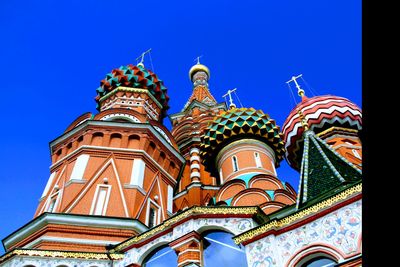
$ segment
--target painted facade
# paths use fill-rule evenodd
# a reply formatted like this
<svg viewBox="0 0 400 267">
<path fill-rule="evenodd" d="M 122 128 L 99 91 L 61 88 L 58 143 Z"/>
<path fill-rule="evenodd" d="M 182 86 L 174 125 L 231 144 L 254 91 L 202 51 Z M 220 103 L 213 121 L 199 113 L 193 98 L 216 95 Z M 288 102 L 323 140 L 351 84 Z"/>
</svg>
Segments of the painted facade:
<svg viewBox="0 0 400 267">
<path fill-rule="evenodd" d="M 264 111 L 251 108 L 238 108 L 233 104 L 218 103 L 209 89 L 210 70 L 199 62 L 190 69 L 189 77 L 193 85 L 192 93 L 180 113 L 168 114 L 172 127 L 170 132 L 162 123 L 169 109 L 169 99 L 164 82 L 141 62 L 137 65 L 121 66 L 107 74 L 96 91 L 97 114 L 85 113 L 72 122 L 59 137 L 50 142 L 51 160 L 50 173 L 33 220 L 3 239 L 6 252 L 0 259 L 0 266 L 38 267 L 43 266 L 67 267 L 86 266 L 90 267 L 111 266 L 160 266 L 154 263 L 160 261 L 166 266 L 212 266 L 212 261 L 231 266 L 241 261 L 241 266 L 261 267 L 270 266 L 314 266 L 320 262 L 330 262 L 336 266 L 362 266 L 362 213 L 362 147 L 358 132 L 362 130 L 360 109 L 348 99 L 332 96 L 306 97 L 303 90 L 298 87 L 301 101 L 293 111 L 287 111 L 289 115 L 281 129 Z M 299 174 L 299 190 L 279 178 L 276 171 L 284 158 Z M 224 254 L 219 256 L 215 249 L 219 245 Z"/>
</svg>

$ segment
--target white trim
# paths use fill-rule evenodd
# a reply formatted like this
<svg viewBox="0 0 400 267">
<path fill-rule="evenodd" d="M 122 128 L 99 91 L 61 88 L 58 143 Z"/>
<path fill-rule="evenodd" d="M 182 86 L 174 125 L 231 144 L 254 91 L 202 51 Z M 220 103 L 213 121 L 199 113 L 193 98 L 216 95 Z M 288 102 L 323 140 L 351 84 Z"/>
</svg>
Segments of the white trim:
<svg viewBox="0 0 400 267">
<path fill-rule="evenodd" d="M 114 172 L 116 176 L 117 183 L 120 194 L 123 204 L 125 215 L 127 217 L 129 217 L 129 215 L 126 201 L 124 193 L 122 187 L 121 180 L 119 176 L 119 174 L 116 167 L 114 160 L 111 161 L 111 162 Z"/>
<path fill-rule="evenodd" d="M 50 212 L 55 213 L 55 211 L 58 207 L 60 198 L 60 191 L 57 191 L 49 196 L 48 201 L 47 201 L 45 210 L 46 212 Z M 49 211 L 49 208 L 54 198 L 55 198 L 55 202 L 53 207 L 51 211 Z"/>
<path fill-rule="evenodd" d="M 251 167 L 247 167 L 245 168 L 239 170 L 241 171 L 231 173 L 231 174 L 226 177 L 225 182 L 232 180 L 239 176 L 246 174 L 252 174 L 250 173 L 259 174 L 269 174 L 274 176 L 274 173 L 271 171 L 264 168 L 260 169 L 261 168 Z M 248 170 L 252 170 L 253 172 L 248 171 Z"/>
<path fill-rule="evenodd" d="M 161 209 L 159 205 L 154 201 L 149 198 L 148 197 L 147 206 L 146 217 L 145 221 L 145 225 L 148 227 L 150 227 L 149 224 L 149 216 L 151 205 L 152 203 L 157 209 L 155 224 L 153 227 L 157 226 L 160 222 Z"/>
<path fill-rule="evenodd" d="M 250 194 L 254 194 L 254 193 L 262 196 L 266 198 L 266 202 L 269 202 L 270 201 L 270 197 L 267 192 L 266 195 L 259 193 L 261 192 L 252 191 L 250 192 L 248 192 L 240 196 L 236 199 L 234 203 L 232 203 L 232 206 L 236 206 L 235 205 L 241 198 Z M 267 195 L 269 196 L 266 196 Z"/>
<path fill-rule="evenodd" d="M 96 121 L 90 120 L 86 122 L 68 132 L 64 134 L 60 137 L 54 140 L 50 144 L 51 150 L 55 145 L 60 143 L 70 137 L 77 132 L 86 126 L 106 126 L 117 127 L 125 129 L 135 129 L 139 128 L 143 129 L 147 129 L 161 141 L 170 152 L 183 163 L 185 162 L 185 158 L 179 154 L 179 150 L 176 149 L 164 139 L 160 133 L 150 124 L 142 123 L 122 123 L 118 122 Z M 132 149 L 120 148 L 114 148 L 115 150 L 128 151 L 132 151 Z M 53 166 L 69 155 L 66 155 L 51 166 Z M 83 147 L 88 147 L 86 146 L 80 146 L 77 150 Z"/>
<path fill-rule="evenodd" d="M 57 172 L 56 171 L 52 173 L 51 173 L 49 177 L 44 190 L 41 197 L 42 198 L 47 195 L 48 192 L 54 178 Z"/>
<path fill-rule="evenodd" d="M 83 176 L 87 166 L 90 156 L 87 154 L 82 154 L 78 156 L 76 160 L 69 180 L 81 180 L 84 178 Z"/>
<path fill-rule="evenodd" d="M 41 242 L 46 241 L 53 242 L 70 243 L 79 244 L 96 245 L 100 245 L 102 246 L 110 244 L 118 244 L 119 242 L 120 241 L 110 240 L 99 240 L 91 239 L 73 238 L 46 236 L 42 236 L 23 246 L 23 248 L 34 248 L 35 245 Z"/>
<path fill-rule="evenodd" d="M 201 250 L 199 249 L 187 249 L 178 253 L 179 256 L 182 254 L 189 252 L 197 252 L 201 253 Z"/>
<path fill-rule="evenodd" d="M 192 169 L 196 169 L 200 170 L 200 165 L 198 164 L 191 164 L 190 167 L 191 171 Z"/>
<path fill-rule="evenodd" d="M 150 193 L 151 193 L 156 182 L 158 174 L 157 176 L 157 173 L 154 177 L 154 178 L 146 194 L 144 199 L 149 198 Z M 140 215 L 141 214 L 143 210 L 146 205 L 146 201 L 142 201 L 142 203 L 141 203 L 139 211 L 137 213 L 136 219 L 139 219 Z"/>
<path fill-rule="evenodd" d="M 58 176 L 57 180 L 56 180 L 55 184 L 56 186 L 59 182 L 59 181 L 63 175 L 65 170 L 67 166 L 68 165 L 64 165 L 64 166 L 59 175 Z M 42 214 L 46 208 L 47 203 L 49 200 L 50 196 L 51 195 L 47 196 L 46 200 L 41 209 L 39 213 L 37 214 Z M 49 192 L 53 192 L 54 188 L 53 186 L 53 189 Z"/>
<path fill-rule="evenodd" d="M 146 152 L 142 150 L 135 149 L 119 148 L 106 147 L 100 146 L 94 146 L 84 145 L 79 147 L 75 150 L 66 156 L 50 166 L 50 169 L 62 162 L 64 160 L 71 157 L 73 155 L 84 149 L 95 149 L 111 151 L 124 152 L 136 153 L 144 155 L 150 161 L 157 167 L 157 169 L 161 171 L 173 184 L 177 183 L 174 177 L 173 177 L 166 171 L 164 169 L 160 164 L 156 161 Z M 182 161 L 183 164 L 186 161 Z"/>
<path fill-rule="evenodd" d="M 171 213 L 173 213 L 173 187 L 169 185 L 167 185 L 167 211 Z"/>
<path fill-rule="evenodd" d="M 99 184 L 98 184 L 93 198 L 91 207 L 89 215 L 100 215 L 105 216 L 106 214 L 107 209 L 110 196 L 112 187 L 111 185 Z M 97 205 L 98 205 L 100 201 L 99 197 L 99 192 L 101 187 L 106 188 L 106 195 L 103 197 L 105 197 L 103 201 L 104 201 L 102 209 L 101 214 L 94 214 L 95 210 L 95 206 L 97 210 Z"/>
<path fill-rule="evenodd" d="M 139 186 L 137 187 L 143 188 L 144 175 L 145 173 L 146 165 L 142 158 L 135 158 L 133 161 L 131 174 L 130 183 L 132 185 Z"/>
<path fill-rule="evenodd" d="M 110 113 L 112 114 L 108 114 L 99 119 L 99 120 L 108 121 L 113 121 L 114 118 L 122 118 L 126 119 L 131 122 L 137 123 L 141 123 L 141 121 L 136 117 L 132 115 L 121 113 Z"/>
<path fill-rule="evenodd" d="M 195 153 L 199 154 L 200 152 L 201 151 L 197 148 L 193 148 L 189 150 L 191 151 L 190 152 L 189 151 L 190 155 L 194 153 Z"/>
<path fill-rule="evenodd" d="M 200 263 L 200 260 L 188 259 L 184 261 L 177 264 L 179 265 L 176 266 L 181 266 L 183 264 L 187 262 L 196 262 Z"/>
<path fill-rule="evenodd" d="M 159 190 L 159 201 L 161 205 L 161 212 L 163 216 L 163 220 L 165 220 L 166 219 L 165 214 L 163 203 L 163 198 L 164 200 L 162 193 L 162 189 L 160 185 L 159 176 L 156 177 L 156 178 Z M 160 222 L 158 223 L 161 223 L 161 219 L 160 217 Z"/>
<path fill-rule="evenodd" d="M 194 241 L 200 243 L 200 240 L 194 236 L 193 236 L 188 239 L 186 239 L 179 243 L 173 246 L 170 247 L 173 249 L 175 249 L 182 246 L 183 245 L 192 241 Z"/>
<path fill-rule="evenodd" d="M 357 150 L 356 149 L 352 149 L 352 151 L 355 157 L 359 159 L 361 159 L 361 157 Z"/>
<path fill-rule="evenodd" d="M 193 172 L 190 174 L 190 178 L 191 178 L 195 177 L 200 178 L 200 173 L 198 172 Z"/>
<path fill-rule="evenodd" d="M 52 213 L 48 213 L 39 218 L 40 219 L 35 219 L 19 230 L 7 237 L 3 239 L 4 246 L 8 249 L 12 245 L 20 241 L 36 232 L 42 228 L 46 225 L 51 224 L 74 225 L 76 226 L 103 227 L 114 229 L 134 229 L 139 232 L 144 232 L 149 229 L 141 223 L 139 223 L 137 219 L 132 219 L 108 217 L 93 216 L 72 214 Z"/>
<path fill-rule="evenodd" d="M 190 158 L 190 162 L 195 161 L 196 161 L 200 162 L 200 157 L 198 156 L 191 156 Z"/>
</svg>

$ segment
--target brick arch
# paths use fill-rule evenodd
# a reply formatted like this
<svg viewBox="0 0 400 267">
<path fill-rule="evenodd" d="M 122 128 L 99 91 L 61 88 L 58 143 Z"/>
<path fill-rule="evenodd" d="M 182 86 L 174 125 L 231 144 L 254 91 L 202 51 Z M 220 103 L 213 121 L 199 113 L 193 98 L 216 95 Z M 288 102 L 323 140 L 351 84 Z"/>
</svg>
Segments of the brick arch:
<svg viewBox="0 0 400 267">
<path fill-rule="evenodd" d="M 260 174 L 261 175 L 256 175 L 252 178 L 250 179 L 249 184 L 249 188 L 259 188 L 265 190 L 273 190 L 282 189 L 283 185 L 281 181 L 275 177 L 270 175 Z"/>
<path fill-rule="evenodd" d="M 104 117 L 110 117 L 109 121 L 113 121 L 115 119 L 119 119 L 117 118 L 123 119 L 130 122 L 134 122 L 138 123 L 137 120 L 138 120 L 143 123 L 146 122 L 146 117 L 142 114 L 141 114 L 137 111 L 129 109 L 123 108 L 111 108 L 113 109 L 108 109 L 103 111 L 99 113 L 94 116 L 93 120 L 104 120 Z"/>
<path fill-rule="evenodd" d="M 240 192 L 232 199 L 231 206 L 256 206 L 261 204 L 267 202 L 271 201 L 270 197 L 264 190 L 255 188 L 250 188 Z"/>
<path fill-rule="evenodd" d="M 269 214 L 286 206 L 286 205 L 280 202 L 272 201 L 270 201 L 265 203 L 261 205 L 260 206 L 260 207 L 263 211 L 265 214 Z"/>
<path fill-rule="evenodd" d="M 274 194 L 274 199 L 275 201 L 283 203 L 288 205 L 292 204 L 296 202 L 296 200 L 295 196 L 291 195 L 288 191 L 280 189 L 278 190 L 276 190 Z"/>
<path fill-rule="evenodd" d="M 238 193 L 246 189 L 246 185 L 244 181 L 236 179 L 226 182 L 222 187 L 221 187 L 216 196 L 216 202 L 222 201 L 230 198 L 235 196 Z"/>
<path fill-rule="evenodd" d="M 143 264 L 145 259 L 150 255 L 157 252 L 157 250 L 165 247 L 169 247 L 168 244 L 169 244 L 169 240 L 161 240 L 163 241 L 156 242 L 149 247 L 144 250 L 143 254 L 141 254 L 138 258 L 136 263 L 138 263 L 141 267 Z"/>
<path fill-rule="evenodd" d="M 332 246 L 326 244 L 316 243 L 318 244 L 313 244 L 302 248 L 294 253 L 292 257 L 288 260 L 286 266 L 291 267 L 301 267 L 305 262 L 317 257 L 323 256 L 331 259 L 337 261 L 335 262 L 340 262 L 344 259 L 344 255 L 336 248 Z"/>
</svg>

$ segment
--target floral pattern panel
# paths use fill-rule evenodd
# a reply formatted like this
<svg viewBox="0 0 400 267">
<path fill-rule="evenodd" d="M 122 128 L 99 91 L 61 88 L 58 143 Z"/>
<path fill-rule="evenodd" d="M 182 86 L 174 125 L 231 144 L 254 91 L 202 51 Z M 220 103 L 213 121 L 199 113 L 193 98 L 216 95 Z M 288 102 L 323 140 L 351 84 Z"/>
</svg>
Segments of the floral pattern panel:
<svg viewBox="0 0 400 267">
<path fill-rule="evenodd" d="M 360 200 L 332 212 L 310 223 L 277 236 L 271 235 L 247 245 L 246 250 L 249 266 L 254 267 L 287 266 L 288 261 L 295 255 L 305 248 L 314 245 L 324 245 L 332 248 L 349 257 L 357 253 L 360 238 L 362 233 L 361 224 L 361 200 Z"/>
</svg>

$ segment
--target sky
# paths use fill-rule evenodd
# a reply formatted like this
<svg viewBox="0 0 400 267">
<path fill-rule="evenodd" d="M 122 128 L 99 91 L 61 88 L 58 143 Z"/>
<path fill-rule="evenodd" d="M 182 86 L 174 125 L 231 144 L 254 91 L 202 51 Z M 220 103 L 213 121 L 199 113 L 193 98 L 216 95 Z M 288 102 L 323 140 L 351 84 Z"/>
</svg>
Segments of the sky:
<svg viewBox="0 0 400 267">
<path fill-rule="evenodd" d="M 49 142 L 57 138 L 77 117 L 86 112 L 96 113 L 94 97 L 101 80 L 113 69 L 124 65 L 137 63 L 136 58 L 151 47 L 151 54 L 145 58 L 145 66 L 154 71 L 167 87 L 171 107 L 168 113 L 172 114 L 180 111 L 191 94 L 192 86 L 187 73 L 199 55 L 200 61 L 210 69 L 209 89 L 218 102 L 224 101 L 223 95 L 230 89 L 237 88 L 237 95 L 244 106 L 263 110 L 281 126 L 299 98 L 293 98 L 286 83 L 292 76 L 302 74 L 306 83 L 301 84 L 307 96 L 330 94 L 347 98 L 362 108 L 361 59 L 361 0 L 339 0 L 229 1 L 225 0 L 183 1 L 141 1 L 69 0 L 49 1 L 10 0 L 0 2 L 0 93 L 2 97 L 0 108 L 1 119 L 0 146 L 0 240 L 32 219 L 49 175 L 50 157 Z M 283 160 L 277 171 L 280 179 L 289 182 L 297 191 L 299 175 Z M 164 124 L 170 128 L 169 120 L 165 119 Z M 5 253 L 1 246 L 0 254 Z"/>
</svg>

